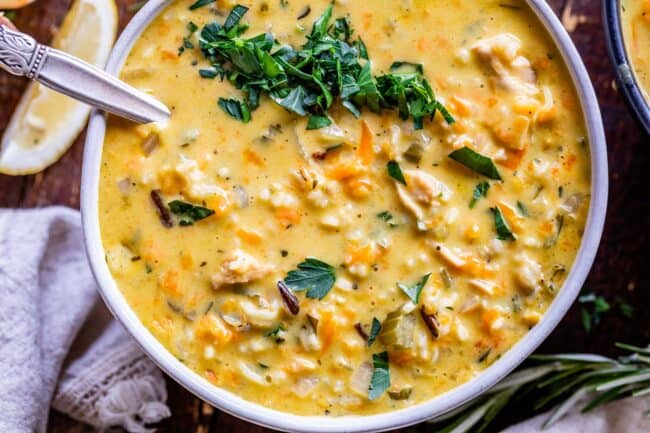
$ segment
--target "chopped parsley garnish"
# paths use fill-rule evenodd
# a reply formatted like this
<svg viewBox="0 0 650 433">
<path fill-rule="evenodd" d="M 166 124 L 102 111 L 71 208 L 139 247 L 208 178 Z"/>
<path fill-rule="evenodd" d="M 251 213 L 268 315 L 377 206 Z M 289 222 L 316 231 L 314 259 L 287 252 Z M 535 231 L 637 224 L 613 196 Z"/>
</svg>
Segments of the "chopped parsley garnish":
<svg viewBox="0 0 650 433">
<path fill-rule="evenodd" d="M 390 377 L 388 353 L 386 351 L 372 355 L 373 365 L 373 371 L 368 390 L 368 397 L 370 401 L 375 400 L 381 396 L 390 386 Z"/>
<path fill-rule="evenodd" d="M 498 239 L 506 241 L 516 241 L 516 236 L 512 232 L 503 216 L 499 207 L 497 206 L 489 209 L 493 215 Z"/>
<path fill-rule="evenodd" d="M 270 338 L 278 344 L 283 343 L 285 340 L 284 336 L 285 332 L 285 330 L 283 326 L 282 325 L 278 325 L 265 334 L 265 336 Z"/>
<path fill-rule="evenodd" d="M 524 217 L 528 217 L 530 216 L 529 212 L 527 208 L 521 201 L 517 201 L 517 208 L 519 211 L 520 215 L 521 215 Z"/>
<path fill-rule="evenodd" d="M 377 214 L 376 217 L 384 221 L 388 226 L 388 227 L 392 229 L 398 227 L 399 225 L 398 223 L 394 222 L 393 218 L 394 218 L 392 214 L 388 211 L 384 211 Z"/>
<path fill-rule="evenodd" d="M 368 337 L 367 343 L 367 347 L 369 347 L 373 344 L 380 332 L 382 327 L 380 322 L 377 318 L 373 318 L 373 321 L 372 321 L 370 333 Z"/>
<path fill-rule="evenodd" d="M 375 216 L 380 219 L 387 222 L 393 219 L 393 215 L 388 211 L 384 211 L 379 213 Z"/>
<path fill-rule="evenodd" d="M 468 168 L 493 180 L 502 180 L 501 176 L 498 171 L 493 161 L 489 158 L 476 152 L 468 147 L 463 147 L 463 148 L 456 150 L 447 156 Z"/>
<path fill-rule="evenodd" d="M 169 208 L 172 213 L 178 217 L 180 227 L 181 226 L 189 226 L 194 224 L 194 222 L 204 219 L 214 214 L 214 210 L 205 207 L 193 205 L 193 204 L 177 200 L 168 203 Z"/>
<path fill-rule="evenodd" d="M 189 8 L 190 10 L 194 10 L 200 8 L 209 4 L 215 2 L 215 0 L 197 0 L 196 2 L 192 4 Z"/>
<path fill-rule="evenodd" d="M 226 32 L 228 32 L 237 26 L 237 25 L 241 19 L 246 13 L 250 8 L 240 5 L 235 5 L 231 11 L 225 21 L 223 27 Z M 242 32 L 246 30 L 248 26 L 242 26 L 242 28 L 237 30 L 239 31 L 241 30 Z"/>
<path fill-rule="evenodd" d="M 600 323 L 604 314 L 610 311 L 611 307 L 605 298 L 594 293 L 588 293 L 580 296 L 578 299 L 579 303 L 583 305 L 581 309 L 581 317 L 583 326 L 586 332 L 589 333 L 596 326 Z"/>
<path fill-rule="evenodd" d="M 406 181 L 402 172 L 401 168 L 397 162 L 393 160 L 392 160 L 387 163 L 387 171 L 389 175 L 390 176 L 397 181 L 403 184 L 404 185 L 406 185 Z"/>
<path fill-rule="evenodd" d="M 329 292 L 335 283 L 336 277 L 334 268 L 330 265 L 315 258 L 308 258 L 297 266 L 297 270 L 289 271 L 283 282 L 295 292 L 307 291 L 306 296 L 312 299 L 323 299 Z"/>
<path fill-rule="evenodd" d="M 199 71 L 199 75 L 203 78 L 212 79 L 216 78 L 220 73 L 216 68 L 212 67 L 210 68 L 200 69 Z"/>
<path fill-rule="evenodd" d="M 240 5 L 235 6 L 223 24 L 212 22 L 203 27 L 200 36 L 200 50 L 216 70 L 223 70 L 227 80 L 244 93 L 239 106 L 246 104 L 252 112 L 258 107 L 261 94 L 267 94 L 275 103 L 300 116 L 310 116 L 309 125 L 314 128 L 327 126 L 327 113 L 336 99 L 355 116 L 359 117 L 364 106 L 377 114 L 384 109 L 397 109 L 402 120 L 412 119 L 416 129 L 422 128 L 424 119 L 432 119 L 439 111 L 449 124 L 455 120 L 436 98 L 421 66 L 403 62 L 395 62 L 389 73 L 373 77 L 366 47 L 360 38 L 352 39 L 353 32 L 347 17 L 338 18 L 331 25 L 333 8 L 331 3 L 314 23 L 305 43 L 299 48 L 278 42 L 271 33 L 260 34 L 251 38 L 243 38 L 248 26 L 239 22 L 249 9 Z M 237 120 L 247 121 L 245 116 L 233 116 L 230 109 L 226 111 Z"/>
<path fill-rule="evenodd" d="M 469 209 L 473 209 L 480 198 L 486 197 L 490 187 L 490 184 L 487 182 L 482 182 L 477 184 L 473 192 L 473 195 L 469 205 Z"/>
<path fill-rule="evenodd" d="M 250 110 L 248 104 L 244 101 L 240 101 L 236 99 L 229 99 L 219 98 L 218 103 L 222 110 L 235 119 L 247 124 L 251 119 L 251 115 Z"/>
<path fill-rule="evenodd" d="M 397 285 L 411 300 L 415 305 L 418 305 L 420 296 L 422 290 L 426 284 L 431 274 L 430 273 L 423 276 L 415 285 L 410 287 L 398 282 Z"/>
<path fill-rule="evenodd" d="M 332 124 L 332 122 L 328 117 L 324 116 L 311 115 L 309 118 L 306 129 L 309 130 L 319 129 L 328 126 Z"/>
<path fill-rule="evenodd" d="M 197 25 L 191 21 L 187 23 L 186 28 L 188 32 L 188 35 L 184 37 L 181 45 L 178 50 L 179 57 L 186 49 L 190 49 L 194 48 L 194 44 L 192 43 L 191 38 L 198 29 Z"/>
</svg>

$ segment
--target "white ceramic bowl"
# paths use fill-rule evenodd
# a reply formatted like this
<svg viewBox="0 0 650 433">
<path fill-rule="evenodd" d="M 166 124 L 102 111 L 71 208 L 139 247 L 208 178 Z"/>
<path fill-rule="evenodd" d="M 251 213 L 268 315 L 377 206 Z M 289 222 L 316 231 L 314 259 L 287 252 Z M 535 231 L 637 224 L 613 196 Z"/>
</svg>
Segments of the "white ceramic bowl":
<svg viewBox="0 0 650 433">
<path fill-rule="evenodd" d="M 527 0 L 530 5 L 555 41 L 568 67 L 577 90 L 588 129 L 592 168 L 591 203 L 584 237 L 573 267 L 565 283 L 539 324 L 498 360 L 473 380 L 430 400 L 408 408 L 381 414 L 365 416 L 327 417 L 321 416 L 300 416 L 273 410 L 245 400 L 234 394 L 215 386 L 180 362 L 144 327 L 116 285 L 105 262 L 98 215 L 98 189 L 100 177 L 101 159 L 106 123 L 103 113 L 95 111 L 91 116 L 88 128 L 84 154 L 81 193 L 81 206 L 86 247 L 92 269 L 99 286 L 99 291 L 109 309 L 161 369 L 194 394 L 218 408 L 238 417 L 263 426 L 288 431 L 333 433 L 338 432 L 374 432 L 403 427 L 439 416 L 479 395 L 488 389 L 528 357 L 559 323 L 579 292 L 595 257 L 604 223 L 607 203 L 608 175 L 606 146 L 602 122 L 597 100 L 587 72 L 575 47 L 559 21 L 545 0 Z M 135 15 L 116 43 L 107 66 L 108 72 L 117 75 L 134 43 L 147 26 L 172 0 L 150 0 L 147 4 Z"/>
</svg>

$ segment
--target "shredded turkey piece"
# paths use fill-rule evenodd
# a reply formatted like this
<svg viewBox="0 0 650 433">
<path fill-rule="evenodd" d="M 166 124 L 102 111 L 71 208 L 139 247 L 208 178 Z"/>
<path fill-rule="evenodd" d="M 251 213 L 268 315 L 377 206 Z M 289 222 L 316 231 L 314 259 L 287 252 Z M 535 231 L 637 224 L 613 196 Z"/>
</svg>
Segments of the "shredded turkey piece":
<svg viewBox="0 0 650 433">
<path fill-rule="evenodd" d="M 273 266 L 261 264 L 257 259 L 246 253 L 240 250 L 236 250 L 231 257 L 222 263 L 219 271 L 212 276 L 211 280 L 212 286 L 215 290 L 227 285 L 246 283 L 260 279 L 269 274 L 274 268 Z"/>
</svg>

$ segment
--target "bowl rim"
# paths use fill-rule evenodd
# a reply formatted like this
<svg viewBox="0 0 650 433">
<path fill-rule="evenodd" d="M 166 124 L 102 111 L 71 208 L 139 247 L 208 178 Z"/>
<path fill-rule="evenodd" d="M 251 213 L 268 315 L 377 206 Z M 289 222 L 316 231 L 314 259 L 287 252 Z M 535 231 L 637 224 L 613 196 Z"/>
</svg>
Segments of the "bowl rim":
<svg viewBox="0 0 650 433">
<path fill-rule="evenodd" d="M 557 47 L 570 74 L 581 104 L 587 130 L 591 161 L 591 202 L 583 239 L 571 270 L 564 285 L 548 308 L 541 321 L 505 353 L 501 358 L 471 380 L 429 400 L 404 409 L 372 415 L 354 415 L 339 417 L 297 415 L 265 407 L 259 404 L 247 401 L 233 393 L 214 385 L 176 359 L 144 326 L 129 305 L 112 278 L 104 257 L 98 214 L 98 198 L 102 149 L 106 128 L 106 119 L 103 112 L 96 110 L 92 112 L 87 131 L 82 166 L 81 203 L 82 221 L 86 250 L 92 271 L 98 284 L 98 290 L 107 307 L 154 362 L 173 379 L 195 395 L 214 406 L 232 415 L 253 423 L 278 430 L 320 433 L 353 432 L 376 432 L 404 427 L 434 418 L 453 410 L 489 389 L 529 356 L 546 338 L 565 315 L 580 291 L 596 255 L 604 224 L 607 205 L 608 185 L 607 151 L 603 126 L 597 99 L 586 69 L 574 45 L 546 0 L 526 0 Z M 173 0 L 150 0 L 132 19 L 119 38 L 110 56 L 106 70 L 115 75 L 119 72 L 133 44 L 147 25 Z"/>
<path fill-rule="evenodd" d="M 603 23 L 605 32 L 608 51 L 611 60 L 615 69 L 616 78 L 619 86 L 622 90 L 627 103 L 634 113 L 637 119 L 644 128 L 647 134 L 650 134 L 650 99 L 646 99 L 643 93 L 641 84 L 639 82 L 627 50 L 623 30 L 621 8 L 622 10 L 621 0 L 604 0 L 602 4 L 603 6 Z M 650 88 L 646 91 L 650 92 Z"/>
</svg>

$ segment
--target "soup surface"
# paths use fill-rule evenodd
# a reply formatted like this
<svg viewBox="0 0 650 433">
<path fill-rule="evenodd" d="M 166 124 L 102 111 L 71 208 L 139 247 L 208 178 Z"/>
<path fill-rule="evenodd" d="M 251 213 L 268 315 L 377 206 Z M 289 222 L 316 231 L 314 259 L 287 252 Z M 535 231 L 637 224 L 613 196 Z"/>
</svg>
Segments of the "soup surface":
<svg viewBox="0 0 650 433">
<path fill-rule="evenodd" d="M 525 2 L 403 0 L 336 1 L 328 27 L 320 17 L 329 8 L 326 0 L 243 1 L 250 8 L 239 22 L 229 14 L 235 3 L 217 2 L 190 10 L 188 1 L 173 2 L 142 34 L 123 67 L 121 78 L 161 99 L 173 112 L 168 124 L 134 125 L 111 117 L 104 146 L 100 190 L 100 221 L 107 263 L 117 284 L 146 327 L 175 357 L 212 383 L 265 406 L 292 413 L 318 415 L 372 414 L 407 407 L 431 398 L 476 377 L 538 323 L 564 281 L 579 247 L 589 205 L 590 173 L 588 145 L 580 105 L 561 56 Z M 244 40 L 267 32 L 274 36 L 255 39 L 259 50 L 246 51 Z M 320 83 L 346 75 L 331 87 L 330 105 Z"/>
<path fill-rule="evenodd" d="M 639 84 L 644 94 L 646 100 L 650 101 L 649 93 L 650 91 L 650 0 L 621 0 L 621 7 L 622 13 L 621 15 L 625 42 L 630 60 Z"/>
</svg>

